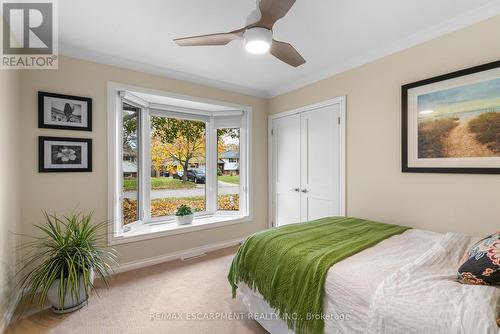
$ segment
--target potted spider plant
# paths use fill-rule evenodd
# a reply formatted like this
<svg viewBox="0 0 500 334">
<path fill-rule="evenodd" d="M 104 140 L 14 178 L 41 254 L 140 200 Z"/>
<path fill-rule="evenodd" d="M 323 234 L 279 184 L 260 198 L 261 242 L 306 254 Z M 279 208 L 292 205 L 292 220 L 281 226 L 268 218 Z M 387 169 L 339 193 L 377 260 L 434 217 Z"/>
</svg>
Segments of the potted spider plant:
<svg viewBox="0 0 500 334">
<path fill-rule="evenodd" d="M 85 305 L 91 292 L 96 290 L 93 282 L 95 276 L 101 278 L 107 287 L 108 283 L 107 279 L 111 272 L 111 264 L 116 264 L 116 255 L 114 250 L 106 247 L 106 222 L 96 224 L 92 223 L 92 213 L 74 213 L 61 218 L 44 212 L 46 222 L 34 226 L 41 232 L 41 236 L 30 237 L 31 241 L 24 243 L 20 248 L 28 250 L 29 261 L 25 262 L 20 271 L 21 278 L 20 282 L 23 294 L 32 303 L 37 303 L 41 309 L 48 302 L 55 313 L 67 313 L 79 309 Z"/>
<path fill-rule="evenodd" d="M 181 225 L 188 225 L 192 223 L 194 216 L 192 209 L 188 206 L 184 204 L 183 204 L 178 207 L 175 216 L 176 214 L 176 219 L 178 224 Z"/>
</svg>

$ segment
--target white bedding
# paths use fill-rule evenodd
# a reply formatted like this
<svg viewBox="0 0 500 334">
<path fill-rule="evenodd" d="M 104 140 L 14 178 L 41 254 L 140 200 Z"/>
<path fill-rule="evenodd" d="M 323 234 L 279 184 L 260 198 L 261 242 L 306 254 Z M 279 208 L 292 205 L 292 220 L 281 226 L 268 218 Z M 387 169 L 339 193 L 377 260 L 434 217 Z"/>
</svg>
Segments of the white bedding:
<svg viewBox="0 0 500 334">
<path fill-rule="evenodd" d="M 452 233 L 448 233 L 421 257 L 401 268 L 382 282 L 376 291 L 372 299 L 370 311 L 370 333 L 474 333 L 495 334 L 500 332 L 496 322 L 496 306 L 500 293 L 500 289 L 496 287 L 459 284 L 455 281 L 456 270 L 464 253 L 469 249 L 473 240 L 469 237 Z"/>
<path fill-rule="evenodd" d="M 428 231 L 413 229 L 400 235 L 394 236 L 374 246 L 335 264 L 328 272 L 325 284 L 324 311 L 326 316 L 324 334 L 341 333 L 388 333 L 415 332 L 422 333 L 422 319 L 419 314 L 421 310 L 421 294 L 430 291 L 412 289 L 413 276 L 423 288 L 427 279 L 425 273 L 417 274 L 426 266 L 425 261 L 430 251 L 435 251 L 448 236 Z M 464 290 L 473 294 L 465 299 L 483 297 L 488 300 L 483 307 L 491 310 L 491 314 L 482 314 L 481 318 L 487 331 L 481 331 L 481 333 L 499 333 L 494 318 L 495 305 L 490 305 L 488 301 L 494 299 L 499 290 L 492 287 L 464 286 L 450 280 L 454 275 L 458 266 L 458 261 L 467 247 L 454 250 L 461 255 L 449 258 L 442 264 L 444 273 L 432 276 L 437 280 L 447 278 L 447 282 L 460 288 L 453 290 L 456 298 L 460 298 L 459 293 Z M 258 320 L 264 328 L 273 334 L 291 334 L 284 322 L 278 318 L 274 312 L 258 293 L 250 290 L 246 285 L 240 284 L 239 291 L 243 296 L 243 300 L 250 312 L 267 316 Z M 465 304 L 458 301 L 456 311 L 466 311 Z M 433 305 L 447 305 L 446 300 L 435 299 Z M 456 318 L 459 322 L 470 314 L 461 314 Z M 401 321 L 395 319 L 399 317 L 399 309 L 405 313 Z M 408 294 L 401 294 L 400 287 L 408 290 Z M 467 240 L 466 247 L 475 240 Z M 407 318 L 412 318 L 414 322 L 406 322 Z M 396 307 L 390 307 L 389 303 L 395 303 Z M 445 331 L 442 333 L 461 333 Z M 479 333 L 474 330 L 469 333 Z M 415 303 L 410 302 L 412 297 Z M 412 304 L 417 309 L 412 309 Z M 436 270 L 436 266 L 430 265 Z M 462 333 L 468 333 L 465 329 Z M 436 333 L 440 331 L 430 331 Z"/>
</svg>

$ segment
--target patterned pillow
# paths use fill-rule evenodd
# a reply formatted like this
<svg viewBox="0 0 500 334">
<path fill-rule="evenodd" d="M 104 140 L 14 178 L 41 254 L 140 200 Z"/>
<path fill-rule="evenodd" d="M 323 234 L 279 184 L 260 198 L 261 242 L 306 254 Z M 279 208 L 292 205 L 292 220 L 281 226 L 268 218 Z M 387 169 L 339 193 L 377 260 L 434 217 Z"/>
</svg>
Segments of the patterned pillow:
<svg viewBox="0 0 500 334">
<path fill-rule="evenodd" d="M 465 256 L 465 260 L 458 270 L 458 277 L 461 282 L 466 284 L 489 285 L 500 285 L 500 231 L 480 241 L 473 245 Z"/>
</svg>

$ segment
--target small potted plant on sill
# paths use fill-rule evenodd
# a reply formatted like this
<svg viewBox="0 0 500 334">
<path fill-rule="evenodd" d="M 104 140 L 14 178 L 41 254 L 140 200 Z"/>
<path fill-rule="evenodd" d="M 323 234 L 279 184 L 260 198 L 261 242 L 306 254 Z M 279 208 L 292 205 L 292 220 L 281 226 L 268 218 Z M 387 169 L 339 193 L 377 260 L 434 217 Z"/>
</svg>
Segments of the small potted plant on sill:
<svg viewBox="0 0 500 334">
<path fill-rule="evenodd" d="M 45 222 L 34 226 L 41 232 L 41 236 L 31 237 L 32 241 L 24 243 L 20 248 L 28 251 L 25 255 L 27 259 L 19 272 L 21 276 L 20 285 L 24 295 L 30 303 L 37 303 L 41 309 L 47 302 L 52 306 L 52 310 L 56 313 L 68 313 L 79 309 L 86 305 L 91 291 L 95 291 L 94 276 L 101 278 L 107 288 L 108 285 L 107 277 L 112 273 L 111 264 L 116 264 L 116 252 L 106 247 L 106 230 L 107 222 L 92 224 L 92 214 L 71 214 L 62 218 L 45 213 Z"/>
<path fill-rule="evenodd" d="M 194 216 L 192 209 L 188 206 L 184 204 L 177 208 L 176 214 L 176 218 L 178 225 L 188 225 L 192 223 Z"/>
</svg>

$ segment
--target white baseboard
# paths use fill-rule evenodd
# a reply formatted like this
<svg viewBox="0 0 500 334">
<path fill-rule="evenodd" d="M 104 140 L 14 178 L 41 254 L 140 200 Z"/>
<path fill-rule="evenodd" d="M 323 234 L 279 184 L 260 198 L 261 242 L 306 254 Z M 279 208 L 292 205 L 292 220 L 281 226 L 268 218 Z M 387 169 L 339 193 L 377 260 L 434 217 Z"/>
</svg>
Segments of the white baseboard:
<svg viewBox="0 0 500 334">
<path fill-rule="evenodd" d="M 12 297 L 6 310 L 3 316 L 0 320 L 0 333 L 4 333 L 11 321 L 17 307 L 21 299 L 22 295 L 21 290 L 16 290 Z"/>
<path fill-rule="evenodd" d="M 189 258 L 201 255 L 200 254 L 217 250 L 233 246 L 238 244 L 245 240 L 245 238 L 241 238 L 243 239 L 238 239 L 210 244 L 194 248 L 184 250 L 172 253 L 161 255 L 139 260 L 127 262 L 112 268 L 115 274 L 146 267 L 170 261 Z"/>
<path fill-rule="evenodd" d="M 236 245 L 244 241 L 246 239 L 244 238 L 215 243 L 171 253 L 139 260 L 127 262 L 113 268 L 115 274 L 146 267 L 170 261 L 181 259 L 186 259 L 198 257 L 202 254 L 229 247 Z M 12 297 L 8 307 L 4 314 L 2 319 L 0 319 L 0 333 L 4 333 L 9 324 L 20 301 L 22 294 L 20 290 L 15 292 L 14 296 Z"/>
</svg>

